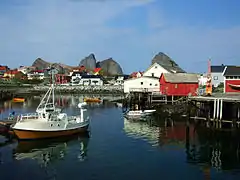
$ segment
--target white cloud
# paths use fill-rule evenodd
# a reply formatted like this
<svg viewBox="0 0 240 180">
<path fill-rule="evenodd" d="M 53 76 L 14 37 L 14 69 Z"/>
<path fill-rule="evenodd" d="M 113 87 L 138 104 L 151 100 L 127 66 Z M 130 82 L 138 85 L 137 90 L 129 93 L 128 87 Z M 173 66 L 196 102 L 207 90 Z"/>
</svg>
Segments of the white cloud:
<svg viewBox="0 0 240 180">
<path fill-rule="evenodd" d="M 40 1 L 34 0 L 23 3 L 13 4 L 16 6 L 9 7 L 9 13 L 0 16 L 0 26 L 3 27 L 0 34 L 0 38 L 5 41 L 0 42 L 1 52 L 8 56 L 13 56 L 12 53 L 23 52 L 33 54 L 34 58 L 38 56 L 42 56 L 54 60 L 67 58 L 74 50 L 74 48 L 79 47 L 79 59 L 89 51 L 95 51 L 90 47 L 102 46 L 101 43 L 114 37 L 131 33 L 133 29 L 127 28 L 117 29 L 107 26 L 107 22 L 122 14 L 128 9 L 144 5 L 153 1 L 151 0 L 139 0 L 107 1 L 95 0 L 91 1 L 81 0 L 50 0 L 52 1 L 46 0 Z M 30 58 L 28 62 L 33 61 Z"/>
</svg>

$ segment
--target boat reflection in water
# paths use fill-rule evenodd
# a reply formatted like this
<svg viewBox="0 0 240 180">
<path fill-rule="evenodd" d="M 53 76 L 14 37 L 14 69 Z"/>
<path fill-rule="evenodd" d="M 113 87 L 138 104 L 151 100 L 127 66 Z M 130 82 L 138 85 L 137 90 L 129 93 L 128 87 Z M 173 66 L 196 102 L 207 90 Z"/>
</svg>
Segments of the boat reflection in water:
<svg viewBox="0 0 240 180">
<path fill-rule="evenodd" d="M 160 135 L 161 128 L 155 126 L 151 126 L 150 121 L 138 121 L 130 119 L 124 118 L 124 130 L 126 134 L 130 137 L 137 139 L 143 139 L 147 141 L 153 145 L 158 145 L 159 139 L 159 133 Z"/>
<path fill-rule="evenodd" d="M 14 159 L 19 160 L 29 159 L 36 160 L 40 165 L 47 166 L 57 160 L 64 159 L 67 154 L 67 152 L 68 148 L 74 145 L 79 145 L 79 150 L 76 155 L 76 158 L 81 161 L 84 161 L 87 157 L 87 149 L 89 138 L 88 133 L 87 135 L 76 136 L 76 135 L 72 136 L 64 137 L 53 139 L 49 139 L 30 141 L 19 141 L 18 145 L 17 146 L 13 151 L 13 153 Z"/>
</svg>

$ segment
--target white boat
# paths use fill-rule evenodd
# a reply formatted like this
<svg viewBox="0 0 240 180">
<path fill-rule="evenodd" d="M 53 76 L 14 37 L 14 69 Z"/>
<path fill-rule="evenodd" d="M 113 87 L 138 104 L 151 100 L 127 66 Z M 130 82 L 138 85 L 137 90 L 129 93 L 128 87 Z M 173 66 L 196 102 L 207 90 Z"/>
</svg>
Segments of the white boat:
<svg viewBox="0 0 240 180">
<path fill-rule="evenodd" d="M 127 111 L 125 114 L 126 118 L 127 117 L 131 118 L 144 117 L 152 114 L 157 111 L 155 110 L 129 110 L 131 111 Z"/>
<path fill-rule="evenodd" d="M 83 107 L 85 107 L 86 103 L 79 103 L 78 106 L 79 110 L 79 115 L 75 116 L 70 116 L 66 113 L 62 113 L 60 108 L 56 108 L 54 102 L 54 81 L 41 101 L 37 109 L 36 108 L 36 113 L 27 114 L 23 114 L 17 117 L 17 122 L 12 126 L 13 131 L 17 138 L 22 140 L 31 139 L 53 138 L 55 137 L 72 135 L 77 133 L 84 132 L 88 131 L 89 121 L 89 117 L 87 114 L 87 109 Z"/>
</svg>

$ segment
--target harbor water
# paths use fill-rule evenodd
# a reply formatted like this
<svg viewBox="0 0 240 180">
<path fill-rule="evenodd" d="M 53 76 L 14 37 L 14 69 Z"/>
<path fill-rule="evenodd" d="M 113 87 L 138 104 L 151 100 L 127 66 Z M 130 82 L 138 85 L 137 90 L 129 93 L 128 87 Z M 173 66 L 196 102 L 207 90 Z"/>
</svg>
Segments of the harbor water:
<svg viewBox="0 0 240 180">
<path fill-rule="evenodd" d="M 68 137 L 48 140 L 28 141 L 17 142 L 16 140 L 9 141 L 0 135 L 0 180 L 13 180 L 17 179 L 32 180 L 43 180 L 47 179 L 68 180 L 123 180 L 153 180 L 162 179 L 173 180 L 178 179 L 187 180 L 191 179 L 198 180 L 235 180 L 240 179 L 240 162 L 239 158 L 240 154 L 240 134 L 236 131 L 214 131 L 201 126 L 196 127 L 193 125 L 186 127 L 185 121 L 175 120 L 174 126 L 165 126 L 164 120 L 157 118 L 157 120 L 151 119 L 144 121 L 134 121 L 125 119 L 122 114 L 122 109 L 115 104 L 110 102 L 105 102 L 98 104 L 90 104 L 88 107 L 89 115 L 91 119 L 90 133 L 86 135 Z M 22 103 L 3 102 L 0 104 L 1 112 L 1 118 L 7 117 L 13 110 L 17 114 L 19 113 L 34 112 L 41 98 L 36 97 L 29 97 L 26 102 Z M 56 102 L 63 107 L 63 111 L 74 115 L 78 113 L 77 104 L 84 98 L 76 96 L 61 96 L 56 98 Z"/>
</svg>

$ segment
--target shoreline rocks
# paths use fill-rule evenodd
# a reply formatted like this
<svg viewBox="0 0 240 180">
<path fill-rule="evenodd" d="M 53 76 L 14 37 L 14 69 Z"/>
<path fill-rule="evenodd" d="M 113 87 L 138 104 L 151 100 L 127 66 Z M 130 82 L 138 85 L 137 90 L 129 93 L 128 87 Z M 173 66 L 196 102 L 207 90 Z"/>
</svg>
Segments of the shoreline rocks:
<svg viewBox="0 0 240 180">
<path fill-rule="evenodd" d="M 123 87 L 122 85 L 118 86 L 112 86 L 106 85 L 104 86 L 55 86 L 55 92 L 58 93 L 70 93 L 87 94 L 124 94 Z M 49 86 L 36 86 L 31 89 L 29 89 L 30 93 L 44 93 L 48 90 Z"/>
</svg>

